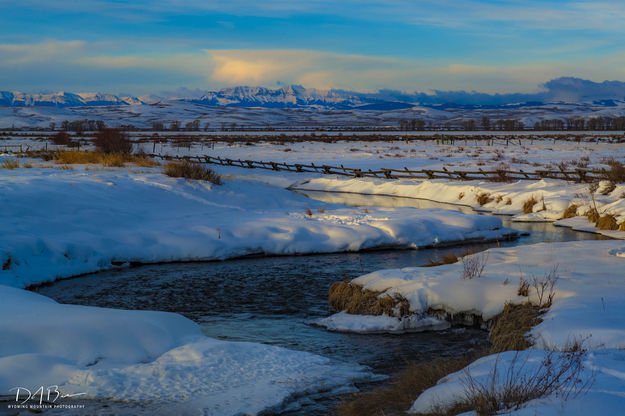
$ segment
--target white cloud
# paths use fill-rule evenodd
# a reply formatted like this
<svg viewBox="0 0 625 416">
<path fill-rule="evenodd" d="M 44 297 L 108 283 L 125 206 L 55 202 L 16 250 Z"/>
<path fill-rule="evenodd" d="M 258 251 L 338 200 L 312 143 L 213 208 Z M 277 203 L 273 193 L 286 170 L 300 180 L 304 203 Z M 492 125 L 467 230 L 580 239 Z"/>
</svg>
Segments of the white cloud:
<svg viewBox="0 0 625 416">
<path fill-rule="evenodd" d="M 74 55 L 84 50 L 86 42 L 77 40 L 71 41 L 48 40 L 42 42 L 26 44 L 0 44 L 0 62 L 3 66 L 12 65 L 17 65 L 48 61 L 48 60 L 61 58 Z"/>
<path fill-rule="evenodd" d="M 275 86 L 278 80 L 284 83 L 327 89 L 334 88 L 368 91 L 388 88 L 407 91 L 456 90 L 475 90 L 489 93 L 534 92 L 542 82 L 564 75 L 601 81 L 605 79 L 625 79 L 625 53 L 616 54 L 591 61 L 556 61 L 533 63 L 488 65 L 469 62 L 424 62 L 416 60 L 325 52 L 300 49 L 215 49 L 181 53 L 163 53 L 151 55 L 136 55 L 115 53 L 121 46 L 95 44 L 79 40 L 69 41 L 49 40 L 41 43 L 25 44 L 0 44 L 0 88 L 7 88 L 82 89 L 119 89 L 138 94 L 155 92 L 149 88 L 170 89 L 183 85 L 207 89 L 213 89 L 235 85 L 254 85 Z"/>
</svg>

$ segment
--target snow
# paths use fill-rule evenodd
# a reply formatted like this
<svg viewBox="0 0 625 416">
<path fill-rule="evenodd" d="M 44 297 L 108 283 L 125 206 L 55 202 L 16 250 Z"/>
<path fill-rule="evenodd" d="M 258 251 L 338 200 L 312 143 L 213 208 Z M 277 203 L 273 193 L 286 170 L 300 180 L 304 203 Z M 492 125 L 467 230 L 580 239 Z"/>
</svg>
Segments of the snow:
<svg viewBox="0 0 625 416">
<path fill-rule="evenodd" d="M 33 386 L 57 386 L 62 394 L 86 393 L 81 399 L 91 398 L 128 401 L 143 401 L 158 409 L 159 414 L 206 414 L 225 415 L 254 414 L 268 407 L 280 405 L 291 394 L 350 386 L 353 379 L 366 379 L 373 376 L 361 367 L 342 364 L 317 355 L 262 344 L 227 342 L 204 337 L 198 325 L 178 314 L 147 311 L 131 311 L 59 304 L 48 298 L 31 292 L 0 285 L 0 330 L 4 336 L 0 348 L 0 395 L 10 395 L 10 389 L 21 386 L 33 390 Z"/>
<path fill-rule="evenodd" d="M 538 292 L 532 285 L 527 298 L 518 293 L 520 279 L 544 281 L 545 277 L 555 271 L 556 280 L 553 303 L 541 318 L 542 322 L 532 328 L 529 335 L 533 342 L 532 349 L 518 353 L 519 357 L 515 359 L 515 352 L 506 352 L 485 357 L 471 364 L 462 371 L 445 377 L 435 386 L 420 395 L 411 408 L 412 413 L 427 412 L 438 406 L 445 407 L 465 397 L 467 386 L 466 371 L 479 383 L 490 386 L 492 374 L 498 375 L 494 385 L 496 389 L 504 384 L 507 376 L 513 374 L 516 381 L 521 380 L 523 375 L 532 375 L 548 353 L 555 361 L 562 362 L 569 359 L 564 351 L 577 341 L 590 350 L 585 358 L 580 376 L 581 383 L 591 383 L 589 392 L 566 401 L 555 392 L 547 397 L 527 402 L 523 408 L 509 413 L 523 415 L 555 415 L 616 414 L 614 409 L 622 409 L 625 403 L 625 294 L 623 290 L 625 263 L 625 243 L 617 240 L 607 240 L 528 245 L 504 249 L 493 249 L 472 256 L 481 259 L 486 263 L 482 276 L 463 280 L 463 264 L 459 263 L 428 268 L 416 267 L 376 271 L 354 279 L 352 283 L 367 289 L 384 292 L 379 296 L 399 294 L 409 300 L 411 312 L 420 320 L 429 309 L 440 310 L 452 315 L 463 313 L 476 315 L 488 320 L 499 314 L 507 303 L 517 304 L 528 302 L 541 304 Z M 361 317 L 340 313 L 326 320 L 339 322 L 341 330 L 374 331 L 395 330 L 397 323 L 384 318 Z"/>
<path fill-rule="evenodd" d="M 352 315 L 343 311 L 328 317 L 318 319 L 312 322 L 315 325 L 320 326 L 332 331 L 342 332 L 365 333 L 391 333 L 398 334 L 410 332 L 420 332 L 432 330 L 443 330 L 449 328 L 450 324 L 446 321 L 429 316 L 424 316 L 412 315 L 402 318 L 392 317 L 385 315 L 374 316 L 368 315 Z"/>
<path fill-rule="evenodd" d="M 254 181 L 227 180 L 220 186 L 166 177 L 155 169 L 134 170 L 124 169 L 85 170 L 80 166 L 73 170 L 42 168 L 10 170 L 0 168 L 0 187 L 3 215 L 0 219 L 0 263 L 8 265 L 0 271 L 0 284 L 21 287 L 115 267 L 114 264 L 133 262 L 147 263 L 194 260 L 218 260 L 254 254 L 272 254 L 277 255 L 353 251 L 373 248 L 394 247 L 414 248 L 463 242 L 501 239 L 515 231 L 502 227 L 499 219 L 437 209 L 389 208 L 356 209 L 314 201 L 286 190 Z"/>
<path fill-rule="evenodd" d="M 581 382 L 576 391 L 580 394 L 573 394 L 565 401 L 554 395 L 530 401 L 519 409 L 506 410 L 505 414 L 521 416 L 542 415 L 546 416 L 567 415 L 575 416 L 596 415 L 613 415 L 620 414 L 625 402 L 625 353 L 621 350 L 608 349 L 588 352 L 583 361 L 583 369 L 580 375 Z M 427 390 L 416 399 L 408 413 L 427 413 L 439 406 L 444 407 L 465 399 L 467 371 L 475 382 L 485 386 L 491 386 L 493 370 L 497 368 L 497 375 L 494 385 L 496 390 L 501 388 L 509 375 L 515 375 L 513 381 L 519 382 L 523 376 L 528 377 L 541 371 L 541 367 L 549 352 L 541 350 L 529 350 L 518 352 L 506 352 L 485 357 L 474 362 L 464 369 L 445 377 L 435 386 Z M 567 359 L 565 353 L 551 353 L 552 360 L 561 362 Z M 583 387 L 584 381 L 592 380 L 589 386 Z"/>
<path fill-rule="evenodd" d="M 157 413 L 234 415 L 257 413 L 269 407 L 277 407 L 293 394 L 332 390 L 351 391 L 353 381 L 374 378 L 365 368 L 338 363 L 321 356 L 259 344 L 226 342 L 204 337 L 196 323 L 174 313 L 118 310 L 61 304 L 21 288 L 56 279 L 111 268 L 120 263 L 223 259 L 252 254 L 292 254 L 359 250 L 378 247 L 416 247 L 501 238 L 515 231 L 502 228 L 500 219 L 435 209 L 391 208 L 357 209 L 310 200 L 287 190 L 256 181 L 227 178 L 222 186 L 166 177 L 156 168 L 98 168 L 79 166 L 68 169 L 39 165 L 32 168 L 0 169 L 0 190 L 2 208 L 0 244 L 0 331 L 4 336 L 0 348 L 0 395 L 9 395 L 14 387 L 57 386 L 63 394 L 84 394 L 83 399 L 141 402 Z M 447 325 L 425 319 L 431 327 Z"/>
<path fill-rule="evenodd" d="M 506 303 L 538 302 L 536 291 L 531 287 L 529 298 L 517 294 L 520 279 L 531 280 L 535 277 L 540 281 L 555 268 L 558 277 L 553 304 L 543 317 L 543 321 L 530 332 L 537 346 L 547 348 L 564 348 L 573 340 L 585 340 L 586 347 L 625 348 L 625 294 L 622 290 L 625 266 L 625 244 L 620 241 L 584 241 L 549 244 L 545 243 L 502 249 L 493 249 L 472 256 L 482 258 L 486 265 L 480 278 L 463 279 L 463 262 L 435 267 L 411 267 L 376 271 L 356 278 L 352 282 L 366 289 L 383 292 L 390 295 L 399 294 L 406 298 L 410 304 L 411 313 L 422 314 L 431 309 L 444 311 L 450 314 L 470 313 L 488 320 L 501 313 Z"/>
<path fill-rule="evenodd" d="M 504 183 L 481 181 L 417 180 L 400 180 L 388 181 L 376 179 L 347 179 L 330 177 L 308 179 L 292 185 L 292 189 L 334 192 L 348 192 L 372 195 L 386 195 L 427 199 L 438 202 L 457 204 L 465 204 L 476 210 L 512 216 L 512 221 L 555 221 L 556 225 L 567 226 L 579 230 L 600 233 L 615 238 L 625 238 L 625 231 L 615 231 L 599 230 L 585 218 L 578 217 L 574 219 L 561 220 L 565 210 L 572 204 L 577 205 L 577 213 L 580 217 L 596 205 L 598 212 L 614 215 L 618 224 L 625 222 L 625 185 L 619 184 L 609 193 L 605 195 L 597 192 L 591 195 L 588 184 L 567 183 L 561 180 L 519 181 Z M 523 214 L 524 203 L 533 198 L 536 202 L 531 213 Z M 478 204 L 477 197 L 483 194 L 489 194 L 493 200 L 483 205 Z"/>
</svg>

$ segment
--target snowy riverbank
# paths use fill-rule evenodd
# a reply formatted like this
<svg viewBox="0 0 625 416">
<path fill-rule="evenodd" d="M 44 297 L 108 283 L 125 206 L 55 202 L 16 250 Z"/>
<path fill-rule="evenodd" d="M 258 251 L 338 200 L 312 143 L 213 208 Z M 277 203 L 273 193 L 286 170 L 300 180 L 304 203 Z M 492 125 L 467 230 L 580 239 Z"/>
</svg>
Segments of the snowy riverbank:
<svg viewBox="0 0 625 416">
<path fill-rule="evenodd" d="M 434 209 L 430 210 L 377 208 L 357 209 L 311 200 L 280 188 L 253 181 L 227 181 L 221 186 L 170 178 L 156 171 L 132 172 L 126 169 L 86 171 L 79 167 L 74 170 L 48 169 L 0 169 L 0 191 L 2 198 L 0 249 L 0 284 L 20 287 L 114 267 L 118 264 L 133 262 L 146 263 L 197 260 L 217 260 L 256 254 L 280 255 L 350 251 L 387 247 L 414 248 L 464 242 L 502 239 L 515 231 L 502 228 L 500 219 Z"/>
<path fill-rule="evenodd" d="M 398 180 L 390 181 L 370 179 L 313 178 L 292 184 L 292 189 L 333 192 L 348 192 L 372 195 L 384 195 L 426 199 L 438 202 L 466 205 L 480 211 L 513 216 L 513 221 L 555 221 L 556 225 L 568 226 L 576 230 L 600 233 L 613 238 L 625 239 L 625 231 L 615 230 L 601 230 L 583 216 L 596 206 L 599 215 L 609 214 L 613 216 L 618 226 L 625 223 L 625 184 L 611 186 L 603 181 L 592 195 L 588 184 L 571 183 L 560 180 L 522 181 L 507 183 L 476 181 L 424 180 L 426 181 Z M 578 218 L 562 219 L 567 209 L 572 205 L 576 206 L 571 214 Z M 527 208 L 528 201 L 533 201 Z"/>
<path fill-rule="evenodd" d="M 423 315 L 432 310 L 444 311 L 451 315 L 466 313 L 480 316 L 485 320 L 492 319 L 503 311 L 506 304 L 543 304 L 550 291 L 547 284 L 545 294 L 540 293 L 541 282 L 545 282 L 548 276 L 555 279 L 553 303 L 529 333 L 534 349 L 523 353 L 514 361 L 510 353 L 497 354 L 477 361 L 467 368 L 476 382 L 488 385 L 494 372 L 506 375 L 516 370 L 515 376 L 532 375 L 532 368 L 543 360 L 547 350 L 554 350 L 553 360 L 561 360 L 565 350 L 576 342 L 591 351 L 584 359 L 581 377 L 584 383 L 591 384 L 587 396 L 562 403 L 555 392 L 544 399 L 531 402 L 517 414 L 558 414 L 559 409 L 565 409 L 564 414 L 588 414 L 588 409 L 609 409 L 613 411 L 625 405 L 625 381 L 619 374 L 625 373 L 625 309 L 624 271 L 625 267 L 625 243 L 618 241 L 583 241 L 566 243 L 542 244 L 504 249 L 491 249 L 484 253 L 472 256 L 485 264 L 482 274 L 471 279 L 463 279 L 465 268 L 462 262 L 430 268 L 418 267 L 377 271 L 352 280 L 353 284 L 369 290 L 383 292 L 378 296 L 400 295 L 409 302 L 411 313 L 423 320 Z M 467 379 L 465 371 L 444 378 L 434 387 L 419 397 L 412 408 L 413 412 L 430 412 L 437 406 L 447 407 L 466 395 Z M 379 322 L 368 321 L 367 317 L 340 313 L 320 323 L 332 329 L 348 330 L 356 327 L 358 332 L 366 332 L 368 323 L 374 331 L 382 330 Z M 521 279 L 530 282 L 527 293 L 521 293 Z M 397 324 L 389 320 L 387 329 L 392 332 Z M 495 385 L 506 383 L 503 379 L 496 381 Z"/>
</svg>

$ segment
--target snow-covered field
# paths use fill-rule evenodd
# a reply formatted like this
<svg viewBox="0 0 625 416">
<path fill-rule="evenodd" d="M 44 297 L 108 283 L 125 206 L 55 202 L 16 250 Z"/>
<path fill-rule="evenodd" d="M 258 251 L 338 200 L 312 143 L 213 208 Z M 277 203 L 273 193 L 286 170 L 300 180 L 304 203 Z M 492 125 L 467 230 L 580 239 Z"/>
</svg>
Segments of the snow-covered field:
<svg viewBox="0 0 625 416">
<path fill-rule="evenodd" d="M 162 411 L 219 414 L 255 413 L 280 403 L 290 395 L 319 389 L 350 388 L 353 380 L 373 377 L 363 368 L 343 365 L 320 356 L 257 344 L 223 342 L 203 337 L 195 323 L 173 313 L 124 311 L 57 304 L 50 299 L 22 290 L 26 286 L 138 262 L 219 260 L 248 255 L 281 255 L 347 251 L 387 247 L 414 248 L 501 238 L 510 233 L 497 218 L 436 209 L 392 208 L 354 208 L 308 199 L 283 188 L 411 197 L 470 206 L 480 210 L 513 215 L 519 221 L 557 221 L 562 225 L 598 232 L 584 216 L 559 221 L 568 206 L 575 203 L 579 216 L 595 205 L 600 213 L 612 214 L 619 224 L 625 221 L 625 186 L 602 184 L 591 194 L 588 185 L 551 180 L 506 183 L 357 179 L 223 167 L 214 168 L 225 178 L 221 186 L 166 177 L 158 168 L 96 168 L 77 165 L 70 169 L 51 165 L 0 170 L 0 299 L 0 333 L 0 394 L 11 394 L 10 388 L 57 384 L 63 393 L 86 393 L 86 397 L 145 402 Z M 528 363 L 542 359 L 545 349 L 559 349 L 578 339 L 591 349 L 584 366 L 596 376 L 588 394 L 562 404 L 556 396 L 530 403 L 518 414 L 588 414 L 593 405 L 608 412 L 624 406 L 625 341 L 624 292 L 625 245 L 622 241 L 580 242 L 489 250 L 483 277 L 462 280 L 463 264 L 378 271 L 353 281 L 367 288 L 400 294 L 408 300 L 414 315 L 405 319 L 355 316 L 341 313 L 316 323 L 336 330 L 362 332 L 433 330 L 449 327 L 448 322 L 426 315 L 428 308 L 476 314 L 488 320 L 502 311 L 506 302 L 538 301 L 535 292 L 526 297 L 518 294 L 519 279 L 542 278 L 557 266 L 558 278 L 554 303 L 531 333 L 536 347 L 523 355 Z M 218 145 L 210 149 L 210 155 L 262 160 L 332 162 L 358 167 L 492 167 L 504 160 L 517 167 L 577 161 L 585 154 L 589 166 L 602 166 L 603 158 L 614 157 L 622 161 L 625 153 L 618 145 L 603 143 L 542 142 L 538 145 L 482 146 L 468 142 L 462 150 L 455 146 L 398 142 L 348 143 L 303 143 L 284 145 Z M 462 393 L 462 373 L 447 377 L 416 401 L 412 411 L 422 411 L 433 403 L 446 404 Z M 511 357 L 504 352 L 500 358 L 488 357 L 473 364 L 470 373 L 486 378 L 494 365 L 507 366 Z M 528 214 L 523 214 L 524 203 L 532 197 L 537 201 Z M 600 231 L 614 237 L 625 238 L 625 231 Z M 488 193 L 493 200 L 479 205 L 477 197 Z M 523 153 L 528 163 L 514 161 Z"/>
</svg>

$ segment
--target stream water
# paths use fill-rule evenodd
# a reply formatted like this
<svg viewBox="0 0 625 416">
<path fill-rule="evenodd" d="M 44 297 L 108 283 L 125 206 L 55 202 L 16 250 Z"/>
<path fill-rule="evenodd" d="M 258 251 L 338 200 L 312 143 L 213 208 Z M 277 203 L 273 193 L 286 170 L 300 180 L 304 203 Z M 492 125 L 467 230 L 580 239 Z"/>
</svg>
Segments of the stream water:
<svg viewBox="0 0 625 416">
<path fill-rule="evenodd" d="M 423 265 L 450 252 L 461 254 L 466 251 L 497 246 L 513 246 L 545 241 L 550 242 L 604 238 L 598 235 L 576 232 L 547 223 L 510 223 L 509 219 L 503 217 L 504 225 L 529 233 L 516 240 L 496 243 L 422 250 L 402 250 L 281 257 L 250 258 L 216 262 L 157 264 L 103 272 L 55 283 L 38 289 L 40 293 L 63 303 L 67 303 L 127 309 L 145 309 L 177 312 L 197 322 L 207 336 L 234 341 L 249 341 L 275 345 L 291 349 L 308 351 L 342 361 L 362 364 L 370 367 L 376 374 L 393 375 L 408 362 L 460 355 L 486 344 L 486 333 L 477 329 L 453 328 L 445 331 L 392 335 L 361 335 L 329 332 L 309 324 L 310 320 L 328 315 L 328 288 L 333 282 L 381 269 Z M 308 197 L 353 205 L 440 207 L 471 212 L 470 208 L 405 198 L 379 197 L 372 198 L 348 194 L 307 193 Z M 329 415 L 342 397 L 331 394 L 316 394 L 295 398 L 271 414 L 292 415 Z M 372 385 L 360 384 L 362 390 L 371 389 Z"/>
</svg>

